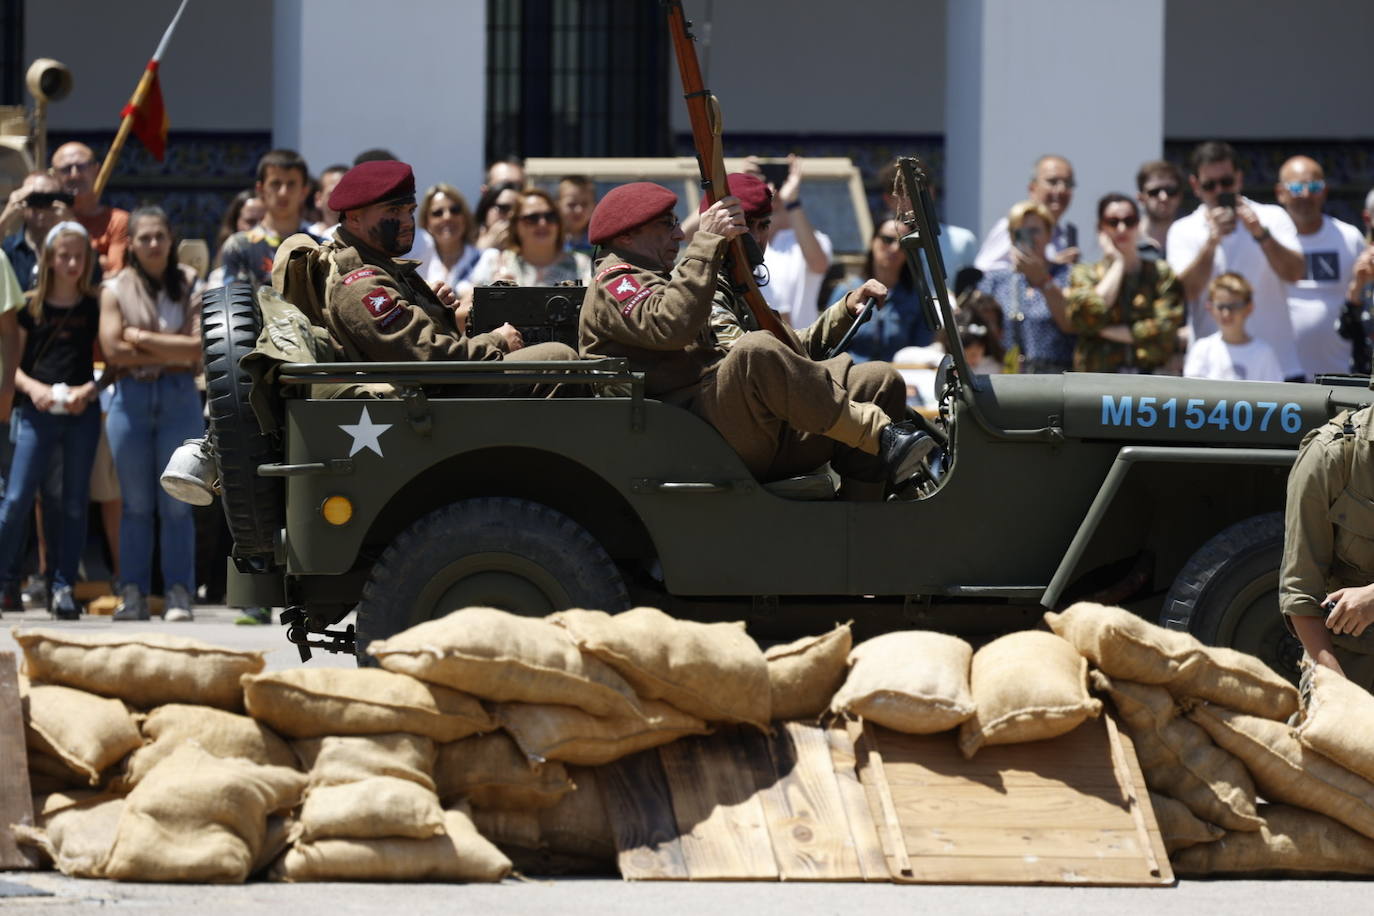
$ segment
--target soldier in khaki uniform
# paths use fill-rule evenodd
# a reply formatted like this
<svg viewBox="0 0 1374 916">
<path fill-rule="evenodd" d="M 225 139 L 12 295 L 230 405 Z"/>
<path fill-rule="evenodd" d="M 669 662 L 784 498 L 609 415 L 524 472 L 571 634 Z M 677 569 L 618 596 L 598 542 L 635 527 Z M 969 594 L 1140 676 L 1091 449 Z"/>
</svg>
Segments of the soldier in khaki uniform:
<svg viewBox="0 0 1374 916">
<path fill-rule="evenodd" d="M 416 261 L 399 259 L 412 245 L 415 232 L 415 186 L 411 166 L 393 160 L 360 163 L 342 177 L 331 194 L 327 205 L 341 215 L 335 239 L 319 251 L 326 264 L 322 320 L 349 360 L 395 362 L 418 360 L 576 360 L 576 352 L 561 343 L 546 343 L 524 349 L 520 333 L 508 323 L 487 334 L 468 337 L 459 330 L 451 307 L 457 298 L 445 284 L 434 290 L 419 277 Z"/>
<path fill-rule="evenodd" d="M 1305 436 L 1288 480 L 1285 540 L 1280 589 L 1280 607 L 1311 661 L 1335 669 L 1368 690 L 1374 690 L 1374 594 L 1374 409 L 1367 408 L 1343 413 Z"/>
<path fill-rule="evenodd" d="M 766 331 L 746 332 L 727 351 L 710 326 L 712 301 L 728 240 L 747 231 L 739 200 L 729 196 L 708 208 L 680 263 L 672 266 L 684 235 L 672 211 L 678 199 L 672 191 L 647 181 L 615 188 L 598 205 L 589 229 L 590 241 L 611 251 L 599 263 L 582 309 L 579 336 L 584 357 L 627 357 L 633 370 L 646 373 L 646 394 L 688 408 L 716 427 L 754 475 L 766 481 L 809 471 L 829 459 L 844 480 L 847 493 L 857 498 L 880 498 L 884 484 L 899 485 L 915 474 L 934 444 L 930 438 L 905 423 L 897 423 L 876 403 L 858 400 L 826 366 L 800 355 Z"/>
</svg>

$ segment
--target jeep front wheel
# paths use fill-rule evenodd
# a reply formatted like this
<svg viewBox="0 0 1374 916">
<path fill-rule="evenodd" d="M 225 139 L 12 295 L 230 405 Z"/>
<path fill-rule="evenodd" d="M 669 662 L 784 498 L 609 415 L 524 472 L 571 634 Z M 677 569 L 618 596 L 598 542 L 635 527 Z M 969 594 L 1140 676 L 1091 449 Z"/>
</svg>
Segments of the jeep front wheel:
<svg viewBox="0 0 1374 916">
<path fill-rule="evenodd" d="M 429 513 L 401 532 L 374 565 L 358 605 L 356 645 L 361 664 L 368 642 L 390 636 L 409 627 L 465 607 L 486 606 L 530 616 L 541 616 L 575 606 L 617 612 L 629 606 L 625 583 L 613 560 L 587 530 L 565 515 L 539 503 L 513 498 L 478 498 L 456 502 Z"/>
<path fill-rule="evenodd" d="M 1282 676 L 1296 682 L 1302 650 L 1299 642 L 1287 629 L 1278 605 L 1279 571 L 1283 551 L 1284 513 L 1275 512 L 1248 518 L 1226 528 L 1202 545 L 1179 573 L 1165 599 L 1160 616 L 1160 624 L 1175 629 L 1185 629 L 1207 644 L 1230 647 L 1259 657 Z"/>
</svg>

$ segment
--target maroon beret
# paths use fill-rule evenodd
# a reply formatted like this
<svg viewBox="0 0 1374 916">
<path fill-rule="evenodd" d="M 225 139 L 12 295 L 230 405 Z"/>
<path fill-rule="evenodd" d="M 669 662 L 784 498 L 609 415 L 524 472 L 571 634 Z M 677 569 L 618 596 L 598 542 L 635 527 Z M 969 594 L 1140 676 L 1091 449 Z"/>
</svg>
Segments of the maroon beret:
<svg viewBox="0 0 1374 916">
<path fill-rule="evenodd" d="M 621 234 L 634 229 L 672 210 L 677 205 L 678 197 L 672 190 L 652 182 L 636 182 L 613 188 L 596 205 L 588 227 L 588 240 L 595 245 L 605 245 Z"/>
<path fill-rule="evenodd" d="M 393 160 L 363 162 L 353 167 L 341 178 L 332 191 L 327 202 L 329 209 L 339 213 L 364 207 L 379 202 L 404 197 L 413 197 L 415 193 L 415 182 L 411 165 Z"/>
<path fill-rule="evenodd" d="M 746 218 L 755 218 L 769 214 L 772 210 L 772 193 L 765 181 L 752 173 L 729 173 L 727 180 L 729 194 L 739 199 Z M 710 205 L 704 196 L 698 211 L 703 212 Z"/>
</svg>

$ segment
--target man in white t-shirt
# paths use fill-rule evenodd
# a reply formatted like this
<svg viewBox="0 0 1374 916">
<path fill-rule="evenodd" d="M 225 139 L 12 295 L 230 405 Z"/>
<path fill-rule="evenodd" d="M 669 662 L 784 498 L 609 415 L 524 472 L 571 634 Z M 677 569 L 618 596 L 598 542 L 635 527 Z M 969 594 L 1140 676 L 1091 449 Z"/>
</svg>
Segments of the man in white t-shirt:
<svg viewBox="0 0 1374 916">
<path fill-rule="evenodd" d="M 1077 227 L 1063 218 L 1071 203 L 1075 184 L 1073 168 L 1066 158 L 1056 155 L 1043 155 L 1036 161 L 1028 188 L 1028 198 L 1044 206 L 1055 220 L 1045 252 L 1045 257 L 1053 264 L 1077 263 L 1079 257 Z M 1002 217 L 989 231 L 974 261 L 974 266 L 985 272 L 996 270 L 1010 270 L 1012 241 L 1008 229 L 1008 218 Z"/>
<path fill-rule="evenodd" d="M 789 158 L 789 174 L 774 197 L 770 231 L 763 265 L 767 268 L 769 283 L 760 289 L 769 303 L 792 328 L 806 328 L 817 319 L 820 288 L 833 256 L 832 240 L 813 227 L 803 207 L 801 196 L 802 158 L 792 154 Z"/>
<path fill-rule="evenodd" d="M 1248 327 L 1252 335 L 1270 345 L 1277 355 L 1286 379 L 1296 379 L 1304 376 L 1288 311 L 1286 284 L 1301 280 L 1305 267 L 1292 221 L 1282 207 L 1258 203 L 1242 196 L 1243 172 L 1237 167 L 1235 150 L 1225 142 L 1211 141 L 1200 144 L 1191 155 L 1189 181 L 1195 195 L 1202 201 L 1196 210 L 1172 224 L 1167 237 L 1167 260 L 1184 287 L 1191 341 L 1213 333 L 1217 326 L 1202 304 L 1209 280 L 1226 272 L 1240 273 L 1252 287 L 1254 311 Z"/>
<path fill-rule="evenodd" d="M 1336 330 L 1347 301 L 1358 302 L 1360 288 L 1353 284 L 1354 264 L 1366 246 L 1358 228 L 1322 213 L 1328 192 L 1323 171 L 1319 163 L 1305 156 L 1295 156 L 1286 161 L 1280 171 L 1276 191 L 1277 199 L 1291 217 L 1298 234 L 1299 250 L 1305 261 L 1304 277 L 1287 287 L 1288 304 L 1300 360 L 1307 378 L 1323 373 L 1343 373 L 1351 371 L 1352 352 L 1350 343 L 1339 336 Z"/>
</svg>

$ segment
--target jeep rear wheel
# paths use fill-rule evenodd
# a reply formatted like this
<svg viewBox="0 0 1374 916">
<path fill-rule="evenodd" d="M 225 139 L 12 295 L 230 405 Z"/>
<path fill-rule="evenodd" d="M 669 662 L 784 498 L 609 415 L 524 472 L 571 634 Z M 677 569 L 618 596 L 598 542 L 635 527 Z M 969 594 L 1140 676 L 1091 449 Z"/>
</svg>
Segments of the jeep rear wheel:
<svg viewBox="0 0 1374 916">
<path fill-rule="evenodd" d="M 1282 676 L 1296 682 L 1302 650 L 1299 641 L 1288 632 L 1278 606 L 1279 571 L 1283 549 L 1284 521 L 1281 511 L 1248 518 L 1225 529 L 1200 546 L 1176 578 L 1161 609 L 1160 624 L 1175 629 L 1185 629 L 1207 644 L 1230 647 L 1259 657 Z"/>
<path fill-rule="evenodd" d="M 628 607 L 628 591 L 615 563 L 589 532 L 569 517 L 537 502 L 510 498 L 480 498 L 456 502 L 424 516 L 399 534 L 373 567 L 358 607 L 356 645 L 361 664 L 368 643 L 465 607 L 488 606 L 528 616 L 541 616 L 575 606 L 617 612 Z"/>
<path fill-rule="evenodd" d="M 281 449 L 277 442 L 263 434 L 248 398 L 252 380 L 240 366 L 241 358 L 254 350 L 262 326 L 252 288 L 243 282 L 205 291 L 202 302 L 202 332 L 205 363 L 209 435 L 213 442 L 221 481 L 221 500 L 234 545 L 234 556 L 270 562 L 279 530 L 283 526 L 284 484 L 280 478 L 265 478 L 257 476 L 258 465 L 280 461 Z"/>
</svg>

